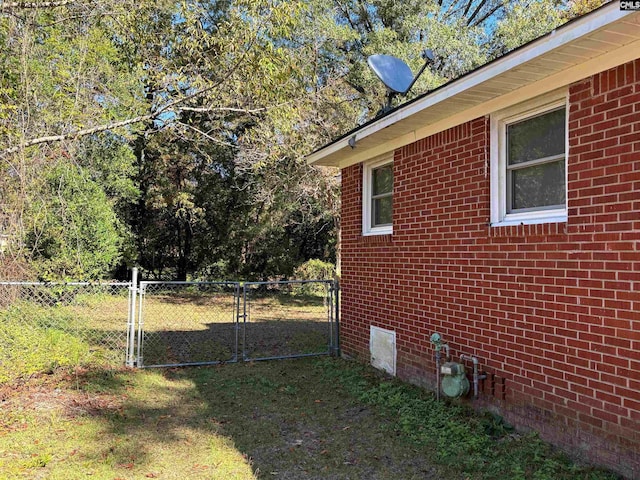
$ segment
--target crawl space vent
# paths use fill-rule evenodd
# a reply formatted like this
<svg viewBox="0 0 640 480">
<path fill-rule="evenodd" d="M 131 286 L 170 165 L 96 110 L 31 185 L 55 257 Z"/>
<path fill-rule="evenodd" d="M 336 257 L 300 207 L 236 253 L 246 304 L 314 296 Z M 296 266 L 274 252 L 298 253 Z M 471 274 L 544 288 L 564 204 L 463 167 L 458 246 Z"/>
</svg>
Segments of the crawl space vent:
<svg viewBox="0 0 640 480">
<path fill-rule="evenodd" d="M 396 331 L 388 330 L 373 326 L 370 326 L 370 341 L 371 363 L 374 367 L 384 371 L 392 375 L 396 376 Z"/>
</svg>

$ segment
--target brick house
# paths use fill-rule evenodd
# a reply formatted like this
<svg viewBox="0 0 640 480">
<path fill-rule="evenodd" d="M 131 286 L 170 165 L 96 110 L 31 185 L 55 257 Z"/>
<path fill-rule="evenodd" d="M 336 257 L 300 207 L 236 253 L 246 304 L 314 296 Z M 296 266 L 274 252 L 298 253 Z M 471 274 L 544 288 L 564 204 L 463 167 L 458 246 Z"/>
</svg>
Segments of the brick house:
<svg viewBox="0 0 640 480">
<path fill-rule="evenodd" d="M 452 356 L 475 355 L 488 378 L 482 382 L 479 399 L 471 403 L 496 410 L 520 427 L 537 429 L 544 438 L 594 462 L 612 467 L 628 477 L 640 479 L 640 12 L 624 12 L 615 1 L 458 79 L 406 103 L 352 131 L 308 156 L 310 164 L 340 167 L 342 178 L 342 266 L 341 343 L 344 354 L 370 361 L 373 334 L 384 337 L 386 370 L 408 381 L 433 388 L 435 384 L 434 352 L 429 336 L 436 331 L 448 342 Z"/>
</svg>

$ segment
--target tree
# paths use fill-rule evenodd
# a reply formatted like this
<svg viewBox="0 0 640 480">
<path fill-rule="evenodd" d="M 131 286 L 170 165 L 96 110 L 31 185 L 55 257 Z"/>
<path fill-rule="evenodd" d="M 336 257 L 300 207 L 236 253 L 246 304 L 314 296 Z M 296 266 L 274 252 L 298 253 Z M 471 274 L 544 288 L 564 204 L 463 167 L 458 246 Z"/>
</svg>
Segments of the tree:
<svg viewBox="0 0 640 480">
<path fill-rule="evenodd" d="M 415 72 L 422 64 L 420 54 L 426 47 L 436 51 L 437 61 L 423 76 L 410 95 L 423 93 L 550 29 L 575 14 L 592 7 L 591 1 L 576 1 L 567 6 L 554 0 L 504 2 L 500 0 L 443 0 L 398 2 L 390 0 L 203 0 L 184 2 L 165 0 L 64 0 L 41 2 L 4 2 L 0 7 L 0 149 L 2 228 L 12 241 L 4 251 L 22 265 L 37 265 L 38 275 L 106 276 L 114 267 L 121 276 L 131 264 L 139 262 L 150 276 L 185 279 L 190 276 L 263 278 L 290 275 L 298 264 L 313 257 L 334 260 L 339 222 L 339 184 L 336 171 L 307 167 L 303 155 L 374 116 L 384 102 L 384 89 L 365 65 L 368 54 L 392 53 L 409 62 Z M 103 202 L 105 210 L 85 210 L 101 221 L 102 244 L 108 256 L 94 250 L 95 263 L 84 257 L 96 247 L 89 236 L 98 234 L 87 227 L 75 228 L 77 242 L 56 235 L 63 224 L 84 225 L 82 218 L 61 215 L 73 209 L 76 196 L 96 205 Z M 51 175 L 64 175 L 60 196 L 52 190 Z M 71 265 L 71 257 L 84 259 Z"/>
<path fill-rule="evenodd" d="M 60 276 L 95 277 L 104 275 L 120 254 L 112 250 L 122 243 L 122 229 L 103 190 L 111 179 L 99 177 L 95 163 L 100 156 L 96 154 L 96 145 L 102 141 L 119 142 L 118 155 L 126 163 L 124 139 L 117 140 L 111 135 L 88 135 L 93 146 L 90 159 L 88 147 L 71 134 L 74 130 L 93 129 L 98 125 L 136 114 L 139 90 L 135 73 L 123 64 L 121 55 L 108 32 L 100 23 L 103 4 L 94 10 L 79 2 L 66 2 L 68 6 L 61 8 L 41 9 L 39 4 L 3 4 L 3 11 L 10 10 L 10 14 L 0 16 L 2 43 L 0 89 L 3 94 L 0 137 L 5 153 L 0 159 L 5 225 L 9 240 L 8 255 L 31 269 L 32 274 L 49 278 Z M 59 142 L 34 142 L 32 148 L 21 148 L 43 133 L 49 138 L 59 138 Z M 82 198 L 89 203 L 82 210 L 76 202 Z M 105 222 L 94 229 L 88 225 L 95 220 Z M 115 189 L 112 194 L 119 197 L 123 192 Z M 110 148 L 107 142 L 102 149 L 103 153 Z M 57 185 L 53 175 L 60 175 Z M 102 161 L 103 173 L 107 163 Z M 98 264 L 104 271 L 99 273 Z"/>
<path fill-rule="evenodd" d="M 116 215 L 102 188 L 90 178 L 86 170 L 54 161 L 41 175 L 38 185 L 31 185 L 27 206 L 25 230 L 25 246 L 31 253 L 32 268 L 41 280 L 74 279 L 90 279 L 101 278 L 116 262 L 120 253 L 120 244 L 122 240 Z"/>
</svg>

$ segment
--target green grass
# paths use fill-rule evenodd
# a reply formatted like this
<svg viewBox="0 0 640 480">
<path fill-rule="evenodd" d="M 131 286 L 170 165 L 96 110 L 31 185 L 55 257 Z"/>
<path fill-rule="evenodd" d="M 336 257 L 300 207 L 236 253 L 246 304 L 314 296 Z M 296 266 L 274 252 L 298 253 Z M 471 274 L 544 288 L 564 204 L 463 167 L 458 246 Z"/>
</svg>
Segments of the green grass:
<svg viewBox="0 0 640 480">
<path fill-rule="evenodd" d="M 90 362 L 91 348 L 89 344 L 59 328 L 48 326 L 35 326 L 11 319 L 5 317 L 0 330 L 0 384 L 14 379 L 21 376 L 27 376 L 35 373 L 52 371 L 56 368 L 64 366 L 72 366 Z"/>
<path fill-rule="evenodd" d="M 254 478 L 250 463 L 235 447 L 232 439 L 220 433 L 207 414 L 207 402 L 199 395 L 192 382 L 186 379 L 168 380 L 157 372 L 121 372 L 85 372 L 78 375 L 56 375 L 43 384 L 33 379 L 8 398 L 10 409 L 4 409 L 0 414 L 0 478 L 95 479 L 133 478 L 200 479 L 210 478 L 247 479 Z"/>
<path fill-rule="evenodd" d="M 461 407 L 435 401 L 432 395 L 423 390 L 381 377 L 377 372 L 352 362 L 326 358 L 240 364 L 206 368 L 107 371 L 82 369 L 39 376 L 0 388 L 4 402 L 0 414 L 0 478 L 92 479 L 260 479 L 267 478 L 290 479 L 530 479 L 601 480 L 617 478 L 609 473 L 577 466 L 533 435 L 517 435 L 497 417 L 478 415 Z"/>
<path fill-rule="evenodd" d="M 534 433 L 524 435 L 516 434 L 512 426 L 505 423 L 501 417 L 489 413 L 479 414 L 466 407 L 436 400 L 434 395 L 416 387 L 397 381 L 380 381 L 378 376 L 365 367 L 353 367 L 346 369 L 340 366 L 324 368 L 324 378 L 333 379 L 339 383 L 352 395 L 365 404 L 375 406 L 387 417 L 396 419 L 392 429 L 429 452 L 435 463 L 465 478 L 481 479 L 538 480 L 582 479 L 586 480 L 615 479 L 619 477 L 609 472 L 577 465 L 570 461 L 568 457 L 544 442 Z"/>
<path fill-rule="evenodd" d="M 88 310 L 79 311 L 77 306 L 60 306 L 44 307 L 29 303 L 22 302 L 0 312 L 0 384 L 41 372 L 49 372 L 60 367 L 72 367 L 95 364 L 119 365 L 124 359 L 126 333 L 123 326 L 118 330 L 107 330 Z"/>
<path fill-rule="evenodd" d="M 0 480 L 18 478 L 69 479 L 185 479 L 423 479 L 448 478 L 476 480 L 612 480 L 616 475 L 576 465 L 534 435 L 518 435 L 497 416 L 477 414 L 458 405 L 436 401 L 433 395 L 421 389 L 388 379 L 361 364 L 328 358 L 234 364 L 209 368 L 158 370 L 125 370 L 112 367 L 122 362 L 123 344 L 103 342 L 122 322 L 121 313 L 126 297 L 80 296 L 48 308 L 33 304 L 15 304 L 0 314 Z M 222 298 L 198 295 L 197 301 L 178 295 L 149 303 L 149 319 L 162 342 L 156 343 L 160 360 L 181 354 L 193 356 L 204 344 L 209 355 L 230 356 L 229 351 L 214 352 L 218 346 L 201 332 L 217 333 L 209 318 Z M 294 325 L 304 326 L 325 311 L 322 303 L 303 298 L 266 295 L 253 302 L 253 352 L 283 352 L 283 342 L 298 353 L 322 346 L 322 336 L 313 329 L 294 329 Z M 190 342 L 164 342 L 165 336 L 178 333 Z M 169 320 L 192 321 L 172 332 Z"/>
</svg>

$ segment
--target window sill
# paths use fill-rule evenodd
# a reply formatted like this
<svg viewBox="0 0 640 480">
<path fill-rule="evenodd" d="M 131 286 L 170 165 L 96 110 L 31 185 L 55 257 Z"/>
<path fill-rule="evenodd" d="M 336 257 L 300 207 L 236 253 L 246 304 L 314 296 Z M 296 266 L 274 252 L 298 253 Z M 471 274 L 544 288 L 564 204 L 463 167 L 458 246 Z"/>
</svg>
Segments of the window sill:
<svg viewBox="0 0 640 480">
<path fill-rule="evenodd" d="M 388 235 L 392 235 L 393 231 L 393 229 L 390 225 L 390 227 L 381 227 L 372 229 L 367 231 L 363 231 L 362 236 L 375 236 Z"/>
<path fill-rule="evenodd" d="M 489 225 L 492 227 L 515 226 L 522 225 L 534 225 L 552 223 L 567 223 L 567 215 L 565 210 L 560 212 L 551 214 L 548 212 L 533 214 L 519 214 L 506 216 L 503 220 L 497 222 L 493 222 Z"/>
<path fill-rule="evenodd" d="M 548 217 L 534 221 L 526 221 L 520 220 L 517 222 L 512 221 L 506 222 L 493 223 L 488 226 L 488 236 L 495 238 L 516 238 L 523 239 L 534 236 L 539 237 L 539 236 L 550 237 L 563 236 L 567 234 L 567 222 L 566 217 Z"/>
</svg>

